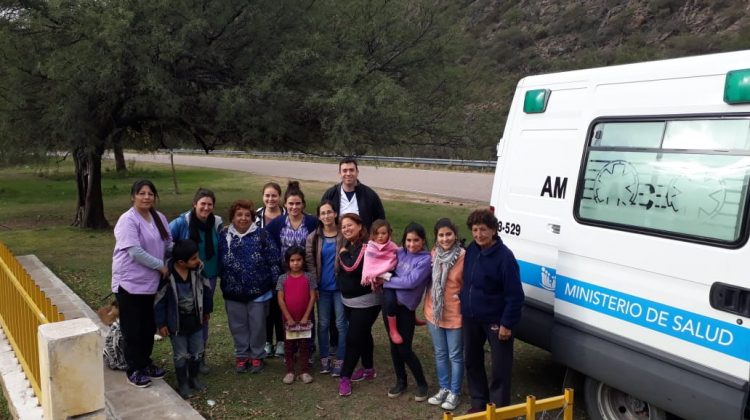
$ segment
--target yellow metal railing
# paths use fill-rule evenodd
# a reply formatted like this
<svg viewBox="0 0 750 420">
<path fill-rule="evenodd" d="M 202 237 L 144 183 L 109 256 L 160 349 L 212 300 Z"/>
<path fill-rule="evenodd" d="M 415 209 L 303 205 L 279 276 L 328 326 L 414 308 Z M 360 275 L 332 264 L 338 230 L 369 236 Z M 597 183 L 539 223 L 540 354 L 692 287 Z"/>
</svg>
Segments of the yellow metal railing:
<svg viewBox="0 0 750 420">
<path fill-rule="evenodd" d="M 573 405 L 574 393 L 572 388 L 566 388 L 563 395 L 540 400 L 536 400 L 534 396 L 527 396 L 526 403 L 519 404 L 496 409 L 493 403 L 488 404 L 485 411 L 454 417 L 451 412 L 445 412 L 443 416 L 443 420 L 472 420 L 476 419 L 491 420 L 499 420 L 510 419 L 523 416 L 528 420 L 534 420 L 537 414 L 549 410 L 563 409 L 563 420 L 573 420 Z"/>
<path fill-rule="evenodd" d="M 41 400 L 38 337 L 37 332 L 39 325 L 65 320 L 63 316 L 45 295 L 13 255 L 6 245 L 0 242 L 0 323 L 37 397 Z"/>
</svg>

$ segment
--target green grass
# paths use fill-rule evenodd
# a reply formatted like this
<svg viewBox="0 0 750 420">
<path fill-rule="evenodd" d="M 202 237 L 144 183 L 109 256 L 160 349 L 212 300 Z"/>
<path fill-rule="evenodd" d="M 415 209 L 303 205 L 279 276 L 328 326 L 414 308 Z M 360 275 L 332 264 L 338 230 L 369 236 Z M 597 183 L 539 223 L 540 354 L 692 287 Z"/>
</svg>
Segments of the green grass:
<svg viewBox="0 0 750 420">
<path fill-rule="evenodd" d="M 221 293 L 217 293 L 211 324 L 212 333 L 207 353 L 212 372 L 204 377 L 209 389 L 189 402 L 207 418 L 246 418 L 253 417 L 276 418 L 299 417 L 343 418 L 358 415 L 368 418 L 437 418 L 442 414 L 438 408 L 414 402 L 411 392 L 397 399 L 387 399 L 386 392 L 394 380 L 384 327 L 379 320 L 375 325 L 377 379 L 372 382 L 355 384 L 353 397 L 341 398 L 337 395 L 337 380 L 313 370 L 315 381 L 309 385 L 298 383 L 288 387 L 280 381 L 285 371 L 282 359 L 270 359 L 265 371 L 258 375 L 236 375 L 233 370 L 233 345 L 228 329 Z M 75 188 L 72 168 L 68 163 L 48 166 L 0 168 L 0 241 L 5 242 L 16 255 L 35 254 L 94 309 L 104 304 L 110 289 L 111 259 L 114 240 L 111 230 L 97 231 L 69 227 L 74 215 Z M 170 219 L 189 208 L 193 192 L 200 186 L 213 189 L 217 196 L 217 214 L 225 217 L 230 202 L 241 197 L 259 203 L 262 185 L 270 179 L 237 172 L 190 168 L 178 168 L 180 194 L 174 194 L 170 173 L 166 166 L 138 166 L 125 176 L 114 173 L 109 163 L 105 162 L 103 186 L 106 217 L 113 226 L 120 214 L 130 206 L 129 189 L 134 179 L 146 177 L 155 182 L 160 194 L 159 208 Z M 553 366 L 547 353 L 518 342 L 514 383 L 514 402 L 522 402 L 528 393 L 544 397 L 560 394 L 561 367 Z M 394 238 L 398 242 L 405 225 L 412 220 L 424 224 L 431 244 L 433 223 L 440 217 L 451 217 L 466 234 L 464 222 L 471 208 L 402 201 L 384 200 L 386 211 L 394 228 Z M 424 366 L 432 391 L 437 391 L 431 342 L 426 327 L 416 332 L 414 347 Z M 309 211 L 314 213 L 319 198 L 328 184 L 302 181 Z M 171 370 L 171 349 L 168 340 L 163 340 L 155 346 L 154 359 Z M 466 409 L 467 396 L 463 396 L 459 412 Z M 174 376 L 168 376 L 167 380 L 174 385 Z M 217 403 L 212 407 L 207 404 L 208 399 Z M 284 185 L 286 179 L 274 179 Z"/>
</svg>

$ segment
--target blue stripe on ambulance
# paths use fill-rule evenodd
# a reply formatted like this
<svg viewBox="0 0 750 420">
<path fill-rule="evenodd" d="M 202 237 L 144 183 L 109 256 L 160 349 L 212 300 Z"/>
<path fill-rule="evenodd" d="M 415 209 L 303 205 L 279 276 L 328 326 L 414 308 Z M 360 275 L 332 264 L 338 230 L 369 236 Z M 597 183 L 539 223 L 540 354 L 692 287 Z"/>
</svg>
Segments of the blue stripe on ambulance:
<svg viewBox="0 0 750 420">
<path fill-rule="evenodd" d="M 552 268 L 546 267 L 518 260 L 522 281 L 532 286 L 548 290 L 554 290 L 555 298 L 628 322 L 735 357 L 744 361 L 750 361 L 750 331 L 740 326 L 639 297 L 560 275 Z"/>
</svg>

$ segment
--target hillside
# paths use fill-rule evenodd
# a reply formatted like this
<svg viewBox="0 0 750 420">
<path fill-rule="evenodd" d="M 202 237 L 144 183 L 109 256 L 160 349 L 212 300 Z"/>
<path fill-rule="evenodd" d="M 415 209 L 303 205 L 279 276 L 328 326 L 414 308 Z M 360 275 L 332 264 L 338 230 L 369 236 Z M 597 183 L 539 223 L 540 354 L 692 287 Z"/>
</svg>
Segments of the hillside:
<svg viewBox="0 0 750 420">
<path fill-rule="evenodd" d="M 542 0 L 502 1 L 490 0 L 466 1 L 467 30 L 476 44 L 477 52 L 485 61 L 487 75 L 483 79 L 485 92 L 492 92 L 493 99 L 486 105 L 497 110 L 502 125 L 517 81 L 526 75 L 728 51 L 750 48 L 750 2 L 739 0 L 655 0 L 651 1 L 637 0 L 572 0 L 564 1 Z M 491 159 L 495 144 L 483 144 L 483 154 Z M 502 131 L 502 127 L 498 127 L 498 136 Z"/>
</svg>

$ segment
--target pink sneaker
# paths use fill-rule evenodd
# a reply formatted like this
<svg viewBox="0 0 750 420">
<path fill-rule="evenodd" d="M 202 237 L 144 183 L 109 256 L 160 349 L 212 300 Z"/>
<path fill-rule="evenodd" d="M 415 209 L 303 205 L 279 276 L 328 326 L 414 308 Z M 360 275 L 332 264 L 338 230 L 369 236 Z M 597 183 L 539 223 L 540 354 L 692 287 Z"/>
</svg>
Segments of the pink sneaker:
<svg viewBox="0 0 750 420">
<path fill-rule="evenodd" d="M 338 391 L 340 396 L 344 397 L 349 396 L 352 394 L 351 382 L 349 378 L 345 377 L 341 377 L 340 380 L 339 385 L 339 389 Z"/>
<path fill-rule="evenodd" d="M 365 380 L 372 380 L 378 376 L 374 368 L 367 369 L 361 368 L 354 372 L 351 378 L 351 382 L 357 382 Z"/>
</svg>

